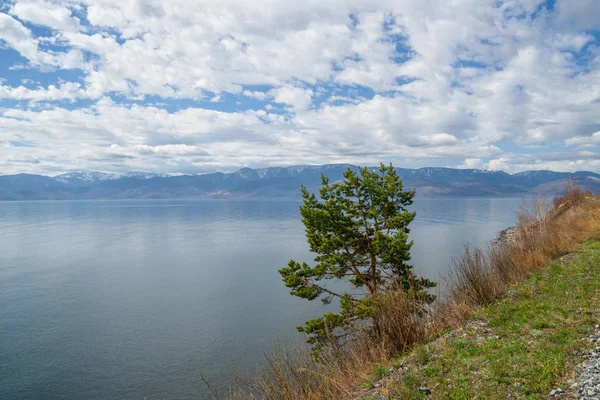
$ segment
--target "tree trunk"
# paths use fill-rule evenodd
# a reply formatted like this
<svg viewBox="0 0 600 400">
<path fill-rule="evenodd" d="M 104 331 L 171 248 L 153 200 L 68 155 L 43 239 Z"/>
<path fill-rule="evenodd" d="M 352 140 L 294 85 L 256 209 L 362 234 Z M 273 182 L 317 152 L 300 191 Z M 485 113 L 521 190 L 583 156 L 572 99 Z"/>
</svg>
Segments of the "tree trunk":
<svg viewBox="0 0 600 400">
<path fill-rule="evenodd" d="M 378 283 L 376 277 L 376 258 L 374 254 L 370 252 L 370 266 L 369 268 L 370 272 L 370 276 L 372 280 L 372 289 L 370 286 L 371 295 L 376 295 L 378 292 Z"/>
</svg>

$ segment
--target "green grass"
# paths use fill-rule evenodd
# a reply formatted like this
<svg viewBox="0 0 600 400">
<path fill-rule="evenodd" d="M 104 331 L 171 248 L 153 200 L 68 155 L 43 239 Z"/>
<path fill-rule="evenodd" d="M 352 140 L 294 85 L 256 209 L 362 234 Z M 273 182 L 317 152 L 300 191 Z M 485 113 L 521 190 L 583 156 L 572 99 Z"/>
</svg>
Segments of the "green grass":
<svg viewBox="0 0 600 400">
<path fill-rule="evenodd" d="M 372 389 L 373 388 L 376 381 L 382 378 L 388 373 L 389 369 L 389 367 L 381 365 L 377 365 L 374 370 L 372 376 L 364 380 L 361 386 L 368 389 Z"/>
<path fill-rule="evenodd" d="M 535 274 L 526 282 L 514 288 L 517 295 L 513 300 L 507 298 L 485 308 L 474 316 L 480 324 L 468 324 L 465 328 L 452 332 L 428 345 L 416 347 L 408 358 L 408 372 L 398 377 L 388 389 L 390 398 L 415 399 L 504 399 L 510 396 L 531 399 L 545 398 L 552 389 L 565 382 L 561 381 L 572 364 L 577 361 L 577 355 L 589 342 L 580 340 L 598 323 L 598 316 L 594 312 L 598 307 L 598 294 L 600 287 L 600 240 L 591 240 L 581 247 L 577 257 L 568 261 L 557 261 Z M 426 396 L 418 390 L 421 386 L 431 389 L 431 394 Z"/>
</svg>

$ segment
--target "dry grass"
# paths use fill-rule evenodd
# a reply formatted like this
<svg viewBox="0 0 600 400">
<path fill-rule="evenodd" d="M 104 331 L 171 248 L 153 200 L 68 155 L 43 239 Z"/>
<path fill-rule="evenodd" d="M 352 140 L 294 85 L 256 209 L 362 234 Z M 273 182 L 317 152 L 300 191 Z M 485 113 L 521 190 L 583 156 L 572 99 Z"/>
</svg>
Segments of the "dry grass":
<svg viewBox="0 0 600 400">
<path fill-rule="evenodd" d="M 430 324 L 425 324 L 428 314 L 431 310 L 428 305 L 424 305 L 413 292 L 395 291 L 384 294 L 379 301 L 378 308 L 378 312 L 374 319 L 378 329 L 377 347 L 382 348 L 378 351 L 385 354 L 389 357 L 394 357 L 419 342 L 430 333 L 431 329 Z"/>
<path fill-rule="evenodd" d="M 493 257 L 486 257 L 482 249 L 475 249 L 472 251 L 466 246 L 464 253 L 459 257 L 454 257 L 449 277 L 446 281 L 450 291 L 450 298 L 459 303 L 485 305 L 491 303 L 503 289 L 504 283 L 499 277 L 498 272 L 491 261 Z M 509 274 L 512 265 L 507 263 L 502 263 L 505 274 Z"/>
<path fill-rule="evenodd" d="M 258 372 L 242 385 L 235 378 L 228 393 L 223 394 L 211 388 L 215 399 L 264 399 L 268 400 L 295 399 L 315 400 L 320 399 L 347 399 L 352 398 L 352 389 L 361 383 L 364 377 L 368 376 L 372 371 L 374 366 L 381 362 L 387 363 L 390 359 L 386 346 L 376 345 L 368 335 L 359 335 L 354 341 L 347 343 L 343 348 L 332 345 L 325 348 L 319 354 L 318 359 L 313 356 L 307 347 L 299 345 L 279 342 L 275 343 L 270 351 L 264 354 L 269 367 Z"/>
<path fill-rule="evenodd" d="M 523 208 L 512 241 L 489 245 L 486 253 L 479 249 L 471 251 L 467 248 L 462 256 L 454 260 L 453 267 L 447 282 L 451 296 L 443 306 L 442 314 L 449 312 L 449 308 L 458 308 L 462 312 L 453 312 L 459 318 L 455 321 L 445 316 L 441 317 L 445 322 L 454 325 L 460 324 L 470 311 L 494 301 L 516 283 L 527 279 L 533 272 L 546 265 L 554 258 L 573 251 L 575 247 L 591 235 L 597 233 L 600 226 L 600 201 L 594 197 L 561 203 L 557 208 L 551 209 L 545 201 L 535 201 L 533 208 Z M 564 197 L 571 196 L 567 192 Z"/>
<path fill-rule="evenodd" d="M 587 197 L 592 197 L 592 193 L 589 191 L 584 192 L 578 187 L 577 187 L 572 179 L 570 179 L 567 186 L 567 190 L 565 192 L 562 196 L 556 196 L 553 201 L 554 208 L 557 208 L 563 204 L 567 203 L 576 204 L 580 203 Z"/>
<path fill-rule="evenodd" d="M 600 223 L 600 199 L 589 197 L 572 200 L 579 195 L 567 192 L 563 197 L 571 200 L 554 203 L 559 205 L 552 210 L 547 201 L 536 201 L 531 208 L 524 207 L 520 215 L 513 240 L 489 245 L 486 249 L 466 250 L 461 256 L 455 258 L 451 272 L 445 280 L 449 295 L 426 310 L 409 294 L 402 292 L 389 293 L 382 296 L 376 321 L 378 336 L 374 337 L 371 330 L 360 331 L 342 347 L 334 343 L 326 346 L 316 359 L 303 347 L 277 345 L 266 356 L 269 368 L 253 376 L 247 385 L 239 385 L 235 381 L 228 395 L 220 396 L 215 392 L 215 398 L 284 400 L 351 399 L 356 398 L 355 388 L 373 375 L 380 365 L 387 365 L 416 344 L 427 342 L 444 331 L 462 324 L 479 308 L 495 301 L 513 285 L 526 279 L 554 258 L 570 252 L 588 237 L 597 234 Z"/>
</svg>

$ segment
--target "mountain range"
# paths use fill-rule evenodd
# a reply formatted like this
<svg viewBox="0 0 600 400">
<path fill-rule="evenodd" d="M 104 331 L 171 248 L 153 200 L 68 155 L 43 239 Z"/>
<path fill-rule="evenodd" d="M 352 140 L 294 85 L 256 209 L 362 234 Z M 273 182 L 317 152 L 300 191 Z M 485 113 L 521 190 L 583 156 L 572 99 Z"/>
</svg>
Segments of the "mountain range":
<svg viewBox="0 0 600 400">
<path fill-rule="evenodd" d="M 319 188 L 321 173 L 329 177 L 331 182 L 342 179 L 343 173 L 348 167 L 357 170 L 356 166 L 345 164 L 331 164 L 333 165 L 280 167 L 257 169 L 244 168 L 232 173 L 216 173 L 197 175 L 172 175 L 141 172 L 133 172 L 122 174 L 114 174 L 99 172 L 73 172 L 52 177 L 28 174 L 0 175 L 0 200 L 66 200 L 89 199 L 200 198 L 242 198 L 299 197 L 299 189 L 302 184 L 314 191 Z M 570 179 L 583 190 L 600 193 L 600 174 L 587 171 L 571 173 L 540 170 L 509 174 L 505 172 L 473 169 L 458 169 L 435 167 L 414 169 L 397 168 L 406 188 L 416 188 L 418 196 L 498 196 L 553 195 L 562 193 Z"/>
</svg>

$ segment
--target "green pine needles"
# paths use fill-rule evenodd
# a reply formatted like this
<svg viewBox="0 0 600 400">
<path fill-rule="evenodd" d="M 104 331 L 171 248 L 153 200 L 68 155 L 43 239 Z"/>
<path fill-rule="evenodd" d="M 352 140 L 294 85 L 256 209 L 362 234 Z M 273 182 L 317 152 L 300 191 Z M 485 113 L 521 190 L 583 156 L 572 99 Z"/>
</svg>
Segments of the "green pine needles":
<svg viewBox="0 0 600 400">
<path fill-rule="evenodd" d="M 308 321 L 297 330 L 308 334 L 308 342 L 317 345 L 329 338 L 348 334 L 358 321 L 373 322 L 380 296 L 390 291 L 401 290 L 415 294 L 420 301 L 431 302 L 434 298 L 426 292 L 435 283 L 423 278 L 417 278 L 409 264 L 412 241 L 408 240 L 409 224 L 417 214 L 407 209 L 413 202 L 414 190 L 404 192 L 402 181 L 390 163 L 389 167 L 382 164 L 378 170 L 359 168 L 358 174 L 349 168 L 345 172 L 343 181 L 330 184 L 328 178 L 323 176 L 319 199 L 303 186 L 301 190 L 303 199 L 300 211 L 311 251 L 317 254 L 313 266 L 291 260 L 288 266 L 279 270 L 285 284 L 290 289 L 292 295 L 311 300 L 319 298 L 326 304 L 337 298 L 340 305 L 340 313 L 327 313 L 322 317 Z M 346 280 L 346 284 L 325 285 L 326 280 Z M 371 324 L 373 331 L 377 333 L 377 324 Z"/>
</svg>

